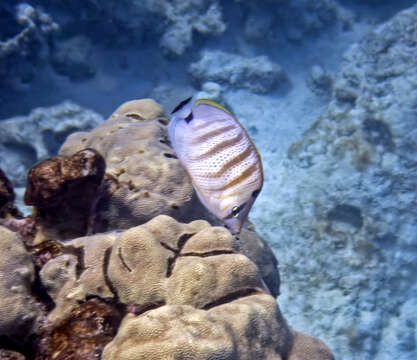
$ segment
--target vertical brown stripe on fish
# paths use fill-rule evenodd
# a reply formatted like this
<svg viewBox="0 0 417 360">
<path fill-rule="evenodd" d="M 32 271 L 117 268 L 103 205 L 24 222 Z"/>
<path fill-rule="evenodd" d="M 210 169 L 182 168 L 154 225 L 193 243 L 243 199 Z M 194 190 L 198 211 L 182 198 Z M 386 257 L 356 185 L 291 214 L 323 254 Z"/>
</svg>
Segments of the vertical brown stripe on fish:
<svg viewBox="0 0 417 360">
<path fill-rule="evenodd" d="M 200 143 L 206 141 L 207 141 L 216 136 L 221 135 L 228 131 L 237 129 L 236 128 L 236 126 L 232 124 L 216 128 L 200 135 L 199 135 L 192 139 L 191 143 L 194 144 Z"/>
<path fill-rule="evenodd" d="M 208 176 L 211 177 L 220 177 L 231 167 L 241 162 L 245 159 L 249 157 L 253 151 L 251 145 L 248 145 L 245 150 L 241 152 L 235 156 L 231 158 L 225 163 L 222 166 L 219 170 L 214 173 L 209 174 Z"/>
<path fill-rule="evenodd" d="M 202 160 L 206 159 L 215 154 L 225 150 L 230 147 L 236 145 L 242 140 L 243 136 L 242 132 L 240 132 L 235 136 L 229 139 L 224 140 L 210 148 L 209 150 L 203 153 L 196 155 L 198 156 L 191 157 L 191 160 Z"/>
<path fill-rule="evenodd" d="M 235 185 L 239 183 L 245 179 L 250 177 L 252 174 L 258 170 L 258 167 L 256 162 L 254 162 L 251 166 L 246 169 L 239 175 L 221 187 L 215 190 L 224 190 Z"/>
</svg>

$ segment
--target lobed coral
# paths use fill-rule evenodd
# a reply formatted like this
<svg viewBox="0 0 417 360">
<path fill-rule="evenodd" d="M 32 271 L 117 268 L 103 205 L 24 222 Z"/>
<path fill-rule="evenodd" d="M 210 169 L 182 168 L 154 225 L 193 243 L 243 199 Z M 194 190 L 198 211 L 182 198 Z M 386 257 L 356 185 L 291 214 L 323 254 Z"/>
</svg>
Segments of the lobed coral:
<svg viewBox="0 0 417 360">
<path fill-rule="evenodd" d="M 35 332 L 40 324 L 43 314 L 42 309 L 32 296 L 32 289 L 35 279 L 35 270 L 30 256 L 24 246 L 22 239 L 18 234 L 0 226 L 0 262 L 0 292 L 2 295 L 0 304 L 0 336 L 10 338 L 20 342 L 24 342 L 25 338 Z"/>
<path fill-rule="evenodd" d="M 262 279 L 262 275 L 255 263 L 237 251 L 242 245 L 223 227 L 211 227 L 206 221 L 198 220 L 184 225 L 167 216 L 159 216 L 146 223 L 122 232 L 114 232 L 81 238 L 65 243 L 63 253 L 47 262 L 41 270 L 41 279 L 57 307 L 48 315 L 49 331 L 63 322 L 85 301 L 92 296 L 107 299 L 110 303 L 124 305 L 125 314 L 115 337 L 104 348 L 102 359 L 160 359 L 173 357 L 199 359 L 215 357 L 221 359 L 285 358 L 291 349 L 293 335 Z M 311 348 L 312 359 L 322 353 L 321 359 L 333 359 L 324 344 L 312 341 Z M 293 353 L 299 355 L 306 348 L 300 345 Z M 246 236 L 248 242 L 254 241 Z"/>
</svg>

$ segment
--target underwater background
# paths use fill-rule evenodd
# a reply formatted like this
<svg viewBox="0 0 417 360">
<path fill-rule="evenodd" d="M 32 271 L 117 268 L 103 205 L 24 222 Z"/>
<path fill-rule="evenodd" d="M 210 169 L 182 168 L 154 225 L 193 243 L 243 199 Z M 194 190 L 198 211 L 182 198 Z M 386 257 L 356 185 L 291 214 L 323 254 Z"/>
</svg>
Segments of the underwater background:
<svg viewBox="0 0 417 360">
<path fill-rule="evenodd" d="M 232 111 L 242 123 L 257 146 L 263 160 L 265 184 L 248 217 L 278 258 L 281 283 L 278 305 L 292 327 L 321 339 L 329 346 L 337 359 L 417 360 L 417 2 L 410 0 L 287 0 L 229 1 L 183 0 L 58 1 L 42 0 L 22 2 L 2 0 L 0 9 L 0 167 L 12 181 L 21 200 L 26 183 L 27 172 L 37 162 L 54 155 L 71 132 L 90 130 L 102 122 L 124 101 L 153 97 L 168 114 L 181 101 L 191 95 L 213 99 Z M 20 202 L 19 207 L 29 213 L 30 209 Z"/>
</svg>

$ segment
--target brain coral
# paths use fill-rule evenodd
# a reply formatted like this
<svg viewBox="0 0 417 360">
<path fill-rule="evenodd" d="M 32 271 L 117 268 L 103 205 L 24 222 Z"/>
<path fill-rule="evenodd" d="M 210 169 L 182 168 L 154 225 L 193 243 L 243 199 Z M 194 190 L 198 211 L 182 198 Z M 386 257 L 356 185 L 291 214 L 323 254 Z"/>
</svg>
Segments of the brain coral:
<svg viewBox="0 0 417 360">
<path fill-rule="evenodd" d="M 93 297 L 99 297 L 125 310 L 124 317 L 116 335 L 105 347 L 102 359 L 284 359 L 291 350 L 293 335 L 264 281 L 257 265 L 238 251 L 243 245 L 223 227 L 213 227 L 203 220 L 197 220 L 186 224 L 180 223 L 168 216 L 161 215 L 142 225 L 123 231 L 117 231 L 80 238 L 62 244 L 63 253 L 48 261 L 41 270 L 40 278 L 57 307 L 47 316 L 51 327 L 66 318 L 82 303 Z M 313 357 L 322 348 L 313 342 L 311 359 L 328 360 L 332 357 Z M 255 259 L 262 259 L 261 250 L 252 251 L 248 245 L 245 251 Z M 257 243 L 251 247 L 257 250 L 258 240 L 247 233 L 245 241 Z M 296 355 L 299 350 L 292 350 Z"/>
<path fill-rule="evenodd" d="M 162 108 L 150 98 L 128 102 L 119 107 L 109 119 L 90 132 L 81 132 L 71 135 L 60 149 L 60 155 L 71 155 L 87 147 L 97 150 L 104 158 L 106 162 L 106 190 L 102 193 L 97 207 L 95 227 L 95 231 L 104 231 L 114 229 L 127 228 L 141 224 L 160 214 L 170 215 L 181 221 L 189 221 L 194 219 L 207 217 L 206 212 L 195 196 L 192 186 L 184 170 L 169 146 L 167 138 L 167 126 L 168 120 L 164 117 Z"/>
<path fill-rule="evenodd" d="M 39 305 L 33 299 L 31 295 L 31 290 L 35 277 L 34 267 L 30 257 L 24 247 L 23 242 L 20 236 L 4 227 L 0 226 L 0 291 L 1 295 L 0 306 L 0 337 L 11 337 L 18 341 L 23 341 L 26 336 L 34 332 L 43 314 Z"/>
</svg>

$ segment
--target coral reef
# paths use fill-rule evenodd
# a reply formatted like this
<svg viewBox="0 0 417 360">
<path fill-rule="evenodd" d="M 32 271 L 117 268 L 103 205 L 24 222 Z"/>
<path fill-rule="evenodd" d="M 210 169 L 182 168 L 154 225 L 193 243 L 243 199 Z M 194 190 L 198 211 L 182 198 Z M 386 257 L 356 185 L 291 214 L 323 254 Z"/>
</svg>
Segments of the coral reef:
<svg viewBox="0 0 417 360">
<path fill-rule="evenodd" d="M 226 26 L 222 19 L 222 14 L 220 6 L 217 1 L 200 0 L 199 1 L 187 0 L 176 0 L 171 2 L 165 1 L 152 2 L 152 1 L 145 2 L 148 9 L 153 12 L 166 19 L 169 25 L 167 29 L 163 34 L 160 40 L 160 46 L 163 52 L 168 56 L 178 56 L 184 54 L 185 51 L 193 45 L 193 32 L 195 31 L 204 35 L 220 35 L 226 30 Z"/>
<path fill-rule="evenodd" d="M 246 88 L 256 93 L 266 93 L 285 81 L 286 77 L 284 70 L 277 64 L 270 61 L 267 56 L 261 56 L 249 58 L 216 50 L 212 51 L 205 50 L 202 54 L 201 59 L 197 62 L 191 64 L 189 70 L 193 80 L 200 84 L 207 82 L 215 82 L 237 88 Z"/>
<path fill-rule="evenodd" d="M 192 359 L 210 358 L 233 359 L 302 359 L 308 356 L 312 359 L 333 360 L 331 352 L 323 343 L 314 338 L 299 334 L 290 329 L 275 300 L 279 292 L 280 282 L 276 260 L 268 246 L 249 223 L 237 238 L 224 227 L 212 226 L 204 218 L 211 219 L 207 213 L 198 213 L 198 206 L 187 204 L 194 196 L 185 173 L 171 152 L 166 139 L 166 119 L 160 106 L 149 98 L 122 104 L 108 120 L 90 132 L 74 133 L 61 148 L 61 155 L 40 162 L 29 171 L 25 201 L 34 206 L 33 218 L 36 232 L 34 239 L 26 242 L 27 251 L 19 234 L 0 226 L 0 253 L 5 254 L 0 260 L 0 287 L 4 295 L 0 325 L 0 335 L 10 340 L 2 342 L 13 350 L 16 343 L 22 343 L 24 354 L 35 359 L 125 359 L 186 357 Z M 124 186 L 130 191 L 148 189 L 147 202 L 133 204 L 139 211 L 127 214 L 117 210 L 138 197 L 121 198 L 116 188 Z M 173 197 L 185 195 L 186 202 L 178 202 L 183 217 L 201 217 L 187 224 L 162 214 Z M 6 177 L 1 177 L 7 204 L 13 200 L 13 190 Z M 178 190 L 170 189 L 171 181 Z M 104 201 L 110 207 L 102 209 Z"/>
<path fill-rule="evenodd" d="M 4 20 L 6 29 L 4 33 L 6 37 L 5 39 L 3 34 L 0 38 L 0 88 L 4 87 L 8 87 L 13 90 L 19 90 L 35 76 L 36 70 L 36 65 L 43 64 L 47 61 L 48 47 L 47 41 L 50 35 L 58 31 L 59 27 L 49 14 L 26 3 L 13 4 L 13 7 L 6 3 L 0 5 L 0 11 Z"/>
<path fill-rule="evenodd" d="M 289 149 L 288 156 L 279 166 L 266 167 L 265 171 L 277 171 L 279 175 L 272 186 L 274 201 L 266 197 L 260 199 L 260 213 L 251 213 L 261 231 L 281 240 L 273 244 L 278 254 L 285 251 L 286 255 L 281 261 L 281 275 L 288 281 L 282 285 L 280 303 L 288 312 L 291 323 L 320 336 L 327 336 L 336 354 L 344 354 L 347 358 L 382 359 L 397 357 L 413 360 L 417 352 L 415 330 L 417 323 L 415 310 L 403 305 L 417 297 L 417 286 L 413 274 L 417 272 L 416 243 L 417 224 L 416 187 L 416 154 L 417 55 L 417 5 L 402 12 L 366 36 L 345 54 L 340 73 L 336 76 L 330 105 L 317 122 Z M 314 289 L 305 290 L 314 283 Z M 323 321 L 315 322 L 318 317 L 322 317 Z"/>
<path fill-rule="evenodd" d="M 325 29 L 340 23 L 346 30 L 352 26 L 353 16 L 348 10 L 344 8 L 336 0 L 320 0 L 310 1 L 306 0 L 288 1 L 277 0 L 261 6 L 257 2 L 245 1 L 244 3 L 248 10 L 248 14 L 245 21 L 244 28 L 244 34 L 247 39 L 251 41 L 256 41 L 263 40 L 267 37 L 269 41 L 273 42 L 277 40 L 277 28 L 281 30 L 287 40 L 299 42 L 313 34 L 318 34 Z"/>
<path fill-rule="evenodd" d="M 73 132 L 78 130 L 88 130 L 99 124 L 103 120 L 101 116 L 93 111 L 84 109 L 70 101 L 66 101 L 61 104 L 48 108 L 39 108 L 34 110 L 27 116 L 20 116 L 0 121 L 0 167 L 7 170 L 7 175 L 16 187 L 20 187 L 25 186 L 27 172 L 34 163 L 55 155 L 59 147 L 68 135 Z"/>
<path fill-rule="evenodd" d="M 205 218 L 209 216 L 196 197 L 191 184 L 183 168 L 168 144 L 167 133 L 167 119 L 164 115 L 160 106 L 152 100 L 146 99 L 129 102 L 120 106 L 108 120 L 88 133 L 84 132 L 76 133 L 70 136 L 60 149 L 60 155 L 71 155 L 78 151 L 87 147 L 95 149 L 103 155 L 106 163 L 106 188 L 102 192 L 98 201 L 95 222 L 95 232 L 116 229 L 125 229 L 145 222 L 160 214 L 164 214 L 172 216 L 179 220 L 186 221 L 199 218 Z"/>
</svg>

